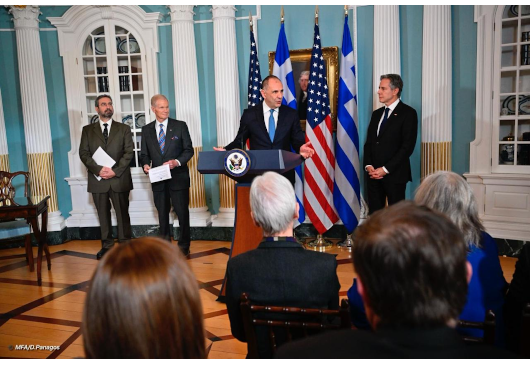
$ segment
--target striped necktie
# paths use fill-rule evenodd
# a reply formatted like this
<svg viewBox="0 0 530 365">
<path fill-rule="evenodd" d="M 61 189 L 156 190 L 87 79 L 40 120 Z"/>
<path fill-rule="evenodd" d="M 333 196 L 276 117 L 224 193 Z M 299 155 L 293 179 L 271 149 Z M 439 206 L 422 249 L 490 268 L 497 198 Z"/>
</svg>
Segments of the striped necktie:
<svg viewBox="0 0 530 365">
<path fill-rule="evenodd" d="M 162 154 L 164 153 L 165 141 L 164 125 L 162 124 L 160 124 L 160 128 L 158 141 L 160 149 Z"/>
</svg>

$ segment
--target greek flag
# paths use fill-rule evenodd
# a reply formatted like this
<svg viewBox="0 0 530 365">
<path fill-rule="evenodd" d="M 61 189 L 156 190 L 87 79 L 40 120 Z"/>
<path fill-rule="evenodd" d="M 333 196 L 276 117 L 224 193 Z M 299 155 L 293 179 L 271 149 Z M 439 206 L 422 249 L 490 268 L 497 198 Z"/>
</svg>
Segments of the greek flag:
<svg viewBox="0 0 530 365">
<path fill-rule="evenodd" d="M 276 51 L 275 60 L 273 68 L 273 75 L 279 78 L 283 84 L 284 90 L 283 100 L 282 104 L 286 105 L 296 110 L 297 109 L 294 80 L 288 45 L 284 28 L 284 24 L 282 22 L 281 26 Z"/>
<path fill-rule="evenodd" d="M 287 40 L 283 23 L 282 22 L 279 34 L 273 70 L 273 75 L 279 78 L 283 84 L 284 92 L 282 104 L 297 110 L 296 94 L 295 83 L 292 68 Z M 303 204 L 303 180 L 302 167 L 301 165 L 295 168 L 295 194 L 300 207 L 298 221 L 300 224 L 304 222 L 305 218 L 305 212 Z"/>
<path fill-rule="evenodd" d="M 350 234 L 357 227 L 360 217 L 361 204 L 360 199 L 360 180 L 359 141 L 357 115 L 356 74 L 353 49 L 348 22 L 348 16 L 345 16 L 340 71 L 338 98 L 338 106 L 337 141 L 335 151 L 336 162 L 335 169 L 335 178 L 333 194 L 334 206 L 339 216 Z"/>
</svg>

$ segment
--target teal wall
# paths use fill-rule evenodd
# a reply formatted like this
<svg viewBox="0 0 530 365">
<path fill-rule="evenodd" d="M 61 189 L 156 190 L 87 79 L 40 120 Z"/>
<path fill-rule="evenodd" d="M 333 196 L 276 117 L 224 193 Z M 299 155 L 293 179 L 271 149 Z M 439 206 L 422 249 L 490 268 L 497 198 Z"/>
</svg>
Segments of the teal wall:
<svg viewBox="0 0 530 365">
<path fill-rule="evenodd" d="M 473 18 L 473 6 L 452 6 L 453 62 L 453 170 L 461 174 L 469 170 L 469 142 L 474 139 L 475 119 L 476 27 Z M 64 217 L 68 217 L 71 206 L 70 190 L 64 178 L 69 176 L 67 153 L 71 149 L 62 60 L 59 54 L 57 31 L 47 30 L 40 33 L 48 98 L 56 177 L 58 188 L 59 207 Z M 21 103 L 15 33 L 11 19 L 6 9 L 1 7 L 0 14 L 0 88 L 2 92 L 11 170 L 27 170 L 27 164 Z M 415 108 L 421 119 L 421 66 L 423 6 L 400 6 L 401 55 L 402 75 L 404 82 L 403 101 Z M 194 24 L 195 29 L 203 150 L 211 150 L 217 143 L 215 103 L 215 91 L 213 33 L 213 23 L 207 22 Z M 359 127 L 360 141 L 364 143 L 375 91 L 373 87 L 373 6 L 362 6 L 357 9 L 358 54 L 357 59 Z M 141 6 L 146 12 L 159 12 L 163 15 L 159 32 L 159 46 L 158 63 L 160 92 L 168 96 L 169 101 L 174 100 L 172 39 L 169 10 L 165 5 Z M 314 6 L 285 6 L 285 29 L 290 49 L 311 48 L 313 39 L 314 15 Z M 257 36 L 262 77 L 268 76 L 268 51 L 275 51 L 280 25 L 280 6 L 262 6 Z M 319 20 L 322 46 L 341 46 L 343 27 L 343 6 L 320 6 Z M 241 110 L 245 109 L 249 54 L 249 35 L 248 20 L 235 20 Z M 205 178 L 207 203 L 212 213 L 217 213 L 219 205 L 218 176 L 208 174 Z M 413 183 L 407 187 L 407 196 L 411 198 L 413 190 L 419 185 L 420 170 L 420 137 L 412 157 Z M 69 6 L 41 6 L 40 27 L 55 29 L 45 17 L 63 15 Z M 199 6 L 194 8 L 195 20 L 211 20 L 210 6 Z M 256 5 L 237 5 L 236 17 L 248 17 L 249 12 L 256 16 Z M 171 103 L 171 116 L 175 117 L 175 106 Z"/>
<path fill-rule="evenodd" d="M 413 192 L 419 185 L 420 181 L 421 135 L 422 91 L 422 79 L 421 75 L 422 65 L 422 51 L 423 6 L 400 6 L 401 60 L 401 72 L 404 85 L 401 98 L 403 102 L 413 107 L 417 112 L 419 121 L 418 130 L 418 137 L 416 143 L 416 147 L 410 159 L 411 164 L 413 181 L 407 185 L 407 189 L 406 194 L 407 198 L 413 197 Z"/>
</svg>

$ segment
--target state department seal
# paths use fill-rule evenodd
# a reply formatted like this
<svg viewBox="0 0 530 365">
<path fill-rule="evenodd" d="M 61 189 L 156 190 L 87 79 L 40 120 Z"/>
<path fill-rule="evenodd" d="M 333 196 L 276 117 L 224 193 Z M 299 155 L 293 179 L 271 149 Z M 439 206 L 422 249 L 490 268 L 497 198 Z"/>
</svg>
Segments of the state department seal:
<svg viewBox="0 0 530 365">
<path fill-rule="evenodd" d="M 249 156 L 244 150 L 238 149 L 234 149 L 227 152 L 224 159 L 224 165 L 225 169 L 230 176 L 236 177 L 240 177 L 245 175 L 249 170 L 251 165 L 251 161 Z"/>
</svg>

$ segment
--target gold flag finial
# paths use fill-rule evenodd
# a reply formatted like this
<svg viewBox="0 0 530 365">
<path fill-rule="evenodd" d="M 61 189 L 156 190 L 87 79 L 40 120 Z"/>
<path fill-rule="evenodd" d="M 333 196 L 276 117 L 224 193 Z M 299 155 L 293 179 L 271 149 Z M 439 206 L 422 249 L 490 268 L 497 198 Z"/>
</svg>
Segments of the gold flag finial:
<svg viewBox="0 0 530 365">
<path fill-rule="evenodd" d="M 253 31 L 253 26 L 252 15 L 250 11 L 249 12 L 249 20 L 250 30 Z"/>
<path fill-rule="evenodd" d="M 315 22 L 318 26 L 318 22 L 319 12 L 318 5 L 316 5 L 315 12 Z"/>
<path fill-rule="evenodd" d="M 282 4 L 281 9 L 281 24 L 285 23 L 284 22 L 284 9 Z"/>
<path fill-rule="evenodd" d="M 345 12 L 345 16 L 349 15 L 348 14 L 348 5 L 345 5 L 344 8 Z"/>
</svg>

